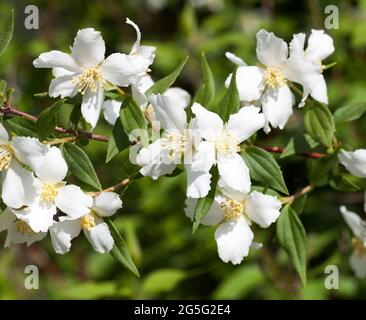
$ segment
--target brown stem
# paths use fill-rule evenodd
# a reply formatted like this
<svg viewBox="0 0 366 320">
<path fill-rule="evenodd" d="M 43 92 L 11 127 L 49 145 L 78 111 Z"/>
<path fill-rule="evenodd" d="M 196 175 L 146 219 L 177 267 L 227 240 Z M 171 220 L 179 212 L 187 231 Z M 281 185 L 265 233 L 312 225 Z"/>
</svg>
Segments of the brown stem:
<svg viewBox="0 0 366 320">
<path fill-rule="evenodd" d="M 312 185 L 308 185 L 300 190 L 294 194 L 290 196 L 282 198 L 282 203 L 285 204 L 291 204 L 294 200 L 299 198 L 306 194 L 307 193 L 311 192 L 314 188 L 314 186 Z"/>
<path fill-rule="evenodd" d="M 109 138 L 105 136 L 91 133 L 92 132 L 87 132 L 82 130 L 78 130 L 68 129 L 61 127 L 55 127 L 55 131 L 66 134 L 72 134 L 76 136 L 82 136 L 89 139 L 104 142 L 108 142 Z M 11 105 L 5 104 L 1 107 L 0 108 L 0 112 L 4 114 L 8 114 L 22 117 L 31 121 L 36 122 L 38 118 L 25 112 L 19 110 L 10 106 Z"/>
<path fill-rule="evenodd" d="M 327 155 L 323 153 L 309 152 L 301 152 L 295 154 L 298 155 L 310 158 L 317 159 L 322 158 L 327 156 Z M 275 146 L 275 147 L 260 145 L 256 145 L 256 146 L 265 150 L 269 152 L 276 153 L 283 153 L 284 149 L 285 148 Z"/>
</svg>

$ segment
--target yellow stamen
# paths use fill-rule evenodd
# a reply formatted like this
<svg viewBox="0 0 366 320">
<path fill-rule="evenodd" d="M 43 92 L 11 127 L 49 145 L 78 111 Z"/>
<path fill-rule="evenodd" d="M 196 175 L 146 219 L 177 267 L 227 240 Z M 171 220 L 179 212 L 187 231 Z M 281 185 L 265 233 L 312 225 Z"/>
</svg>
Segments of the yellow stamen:
<svg viewBox="0 0 366 320">
<path fill-rule="evenodd" d="M 162 147 L 163 149 L 167 149 L 169 152 L 169 156 L 170 160 L 174 160 L 178 157 L 180 158 L 185 154 L 187 142 L 187 137 L 184 135 L 179 134 L 165 133 L 162 139 Z"/>
<path fill-rule="evenodd" d="M 365 255 L 366 253 L 366 248 L 363 242 L 363 241 L 360 240 L 356 238 L 353 238 L 352 241 L 352 246 L 356 255 L 359 257 L 361 257 Z"/>
<path fill-rule="evenodd" d="M 23 234 L 30 236 L 34 235 L 35 233 L 29 226 L 27 223 L 22 220 L 18 219 L 16 222 L 16 231 Z"/>
<path fill-rule="evenodd" d="M 105 81 L 102 77 L 101 73 L 100 72 L 97 68 L 90 68 L 86 70 L 80 75 L 72 77 L 72 83 L 76 86 L 78 87 L 78 91 L 83 95 L 87 92 L 86 91 L 90 90 L 90 92 L 94 93 L 96 92 L 98 87 L 98 83 L 100 83 L 104 86 Z"/>
<path fill-rule="evenodd" d="M 231 199 L 228 199 L 221 202 L 220 207 L 223 209 L 224 213 L 224 219 L 227 220 L 236 220 L 240 218 L 240 216 L 242 216 L 244 212 L 244 204 L 243 202 Z"/>
<path fill-rule="evenodd" d="M 46 202 L 50 202 L 54 201 L 56 197 L 58 192 L 56 187 L 54 186 L 56 185 L 48 184 L 44 184 L 42 191 L 40 195 L 41 200 Z"/>
<path fill-rule="evenodd" d="M 287 80 L 282 71 L 282 70 L 276 67 L 267 67 L 264 73 L 264 79 L 267 86 L 271 88 L 277 88 L 287 83 Z"/>
<path fill-rule="evenodd" d="M 224 131 L 219 138 L 215 141 L 216 151 L 221 154 L 226 155 L 234 153 L 240 151 L 239 141 L 237 137 L 234 135 L 228 132 Z"/>
<path fill-rule="evenodd" d="M 8 169 L 8 168 L 10 164 L 13 153 L 11 148 L 9 144 L 5 144 L 0 146 L 0 171 Z"/>
<path fill-rule="evenodd" d="M 82 216 L 80 222 L 81 226 L 83 229 L 88 231 L 94 227 L 95 227 L 96 223 L 94 214 L 92 212 L 86 215 Z"/>
</svg>

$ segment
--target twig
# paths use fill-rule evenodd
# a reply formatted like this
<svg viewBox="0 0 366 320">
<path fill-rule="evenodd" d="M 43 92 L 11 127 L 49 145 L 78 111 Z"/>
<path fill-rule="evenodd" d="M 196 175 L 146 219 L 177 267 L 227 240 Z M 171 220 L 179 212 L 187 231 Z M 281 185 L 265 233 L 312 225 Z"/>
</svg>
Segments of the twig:
<svg viewBox="0 0 366 320">
<path fill-rule="evenodd" d="M 307 193 L 311 192 L 314 188 L 314 186 L 312 185 L 308 185 L 300 190 L 294 194 L 290 196 L 282 198 L 282 203 L 285 204 L 292 204 L 292 202 L 296 199 L 300 198 L 301 197 Z"/>
<path fill-rule="evenodd" d="M 322 158 L 327 156 L 327 155 L 323 153 L 309 152 L 300 152 L 294 154 L 310 158 L 317 159 Z M 256 146 L 265 150 L 269 152 L 276 153 L 282 153 L 284 152 L 284 148 L 276 146 L 273 147 L 269 146 L 260 145 L 256 145 Z"/>
</svg>

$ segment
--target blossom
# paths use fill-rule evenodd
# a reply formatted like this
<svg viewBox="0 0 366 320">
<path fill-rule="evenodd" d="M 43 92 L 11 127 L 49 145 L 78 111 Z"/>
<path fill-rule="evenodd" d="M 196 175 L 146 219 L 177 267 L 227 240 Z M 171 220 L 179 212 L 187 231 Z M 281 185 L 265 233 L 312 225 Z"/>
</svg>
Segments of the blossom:
<svg viewBox="0 0 366 320">
<path fill-rule="evenodd" d="M 52 97 L 73 97 L 79 92 L 83 95 L 82 100 L 81 111 L 84 118 L 93 128 L 96 126 L 104 100 L 105 90 L 112 85 L 125 87 L 137 82 L 142 77 L 145 75 L 155 56 L 155 47 L 140 45 L 141 35 L 140 31 L 137 25 L 127 18 L 126 23 L 131 24 L 137 33 L 137 39 L 132 48 L 129 54 L 114 53 L 105 58 L 105 43 L 99 31 L 89 28 L 79 30 L 75 38 L 70 54 L 55 50 L 43 53 L 33 62 L 34 66 L 38 68 L 51 68 L 54 76 L 49 88 L 49 95 Z"/>
<path fill-rule="evenodd" d="M 156 117 L 151 103 L 149 103 L 148 98 L 144 93 L 155 83 L 149 75 L 144 75 L 136 84 L 132 84 L 132 94 L 134 98 L 139 105 L 141 109 L 145 115 L 148 121 L 153 125 L 156 120 Z M 189 104 L 191 100 L 190 94 L 185 90 L 181 88 L 177 87 L 171 87 L 166 90 L 162 95 L 168 96 L 173 99 L 177 107 L 186 108 Z M 104 117 L 106 121 L 112 125 L 114 125 L 119 115 L 122 103 L 121 101 L 115 100 L 106 100 L 103 105 L 104 113 Z"/>
<path fill-rule="evenodd" d="M 103 217 L 109 217 L 115 214 L 117 210 L 122 207 L 122 202 L 117 194 L 112 192 L 103 192 L 94 197 L 90 197 L 91 203 L 86 213 L 76 219 L 67 217 L 60 217 L 60 221 L 51 226 L 50 231 L 50 235 L 55 252 L 59 254 L 64 254 L 70 250 L 72 240 L 79 235 L 82 230 L 89 241 L 95 250 L 100 253 L 105 253 L 112 250 L 114 242 L 107 224 L 103 221 Z"/>
<path fill-rule="evenodd" d="M 325 78 L 321 75 L 322 67 L 320 62 L 314 57 L 325 57 L 320 52 L 313 49 L 315 36 L 309 39 L 309 45 L 306 51 L 303 50 L 304 41 L 302 43 L 302 49 L 300 39 L 304 40 L 305 34 L 295 35 L 290 46 L 290 57 L 288 47 L 285 41 L 264 30 L 260 30 L 257 34 L 257 41 L 256 54 L 261 66 L 247 66 L 243 60 L 231 53 L 226 53 L 227 58 L 239 66 L 236 75 L 237 86 L 241 102 L 252 104 L 258 101 L 261 106 L 266 119 L 265 132 L 270 132 L 270 127 L 283 129 L 293 112 L 292 108 L 295 102 L 295 100 L 289 86 L 291 81 L 299 83 L 304 86 L 304 93 L 303 102 L 310 93 L 314 98 L 326 103 L 327 101 L 321 95 L 316 93 L 320 90 L 320 81 Z M 231 74 L 226 81 L 226 86 L 228 86 L 231 80 Z"/>
<path fill-rule="evenodd" d="M 46 232 L 39 232 L 37 233 L 32 230 L 26 222 L 17 218 L 10 208 L 6 208 L 0 216 L 0 232 L 7 230 L 7 234 L 5 242 L 4 247 L 8 247 L 12 244 L 17 244 L 26 243 L 28 246 L 35 242 L 43 239 L 47 234 Z"/>
<path fill-rule="evenodd" d="M 352 174 L 357 177 L 364 178 L 366 178 L 366 149 L 358 149 L 352 152 L 351 152 L 343 150 L 339 151 L 338 158 L 341 164 L 344 165 L 347 170 Z"/>
<path fill-rule="evenodd" d="M 366 278 L 366 221 L 361 219 L 356 213 L 347 210 L 346 206 L 341 206 L 340 210 L 346 222 L 352 231 L 354 236 L 355 236 L 352 240 L 353 251 L 350 257 L 350 265 L 357 277 L 362 278 Z M 366 213 L 366 202 L 365 200 L 364 210 Z"/>
<path fill-rule="evenodd" d="M 199 156 L 193 160 L 193 167 L 204 167 L 207 171 L 215 164 L 217 164 L 220 177 L 226 185 L 240 192 L 249 192 L 251 184 L 249 170 L 243 159 L 238 153 L 240 150 L 240 144 L 265 125 L 265 121 L 264 117 L 259 108 L 252 106 L 243 107 L 235 114 L 230 115 L 228 122 L 224 124 L 221 118 L 215 113 L 209 111 L 199 104 L 195 102 L 192 106 L 192 111 L 195 116 L 196 124 L 198 130 L 204 141 L 200 142 L 198 148 L 199 152 Z"/>
<path fill-rule="evenodd" d="M 24 165 L 35 167 L 40 163 L 43 156 L 48 150 L 46 146 L 39 142 L 39 140 L 35 138 L 25 137 L 15 137 L 10 140 L 7 132 L 2 124 L 0 124 L 0 170 L 2 173 L 2 188 L 1 195 L 4 202 L 7 206 L 14 208 L 19 208 L 30 203 L 34 190 L 32 183 L 33 183 L 33 174 L 22 166 Z"/>
<path fill-rule="evenodd" d="M 312 98 L 324 104 L 328 104 L 327 86 L 322 72 L 323 70 L 322 61 L 333 53 L 335 49 L 334 48 L 333 39 L 322 30 L 312 30 L 308 42 L 307 48 L 304 49 L 306 35 L 303 33 L 295 34 L 290 44 L 290 56 L 288 60 L 288 76 L 290 80 L 299 83 L 303 86 L 303 97 L 299 106 L 300 107 L 304 106 L 306 99 L 310 93 Z M 309 72 L 305 69 L 309 68 L 309 60 L 312 64 L 310 69 L 316 70 L 316 72 Z"/>
<path fill-rule="evenodd" d="M 61 154 L 60 150 L 55 147 L 51 147 L 47 153 L 43 157 L 43 161 L 37 167 L 33 168 L 37 177 L 33 177 L 33 184 L 35 191 L 32 195 L 29 205 L 13 211 L 17 218 L 25 221 L 30 228 L 35 232 L 47 232 L 49 228 L 54 222 L 54 217 L 59 209 L 70 217 L 77 218 L 89 212 L 88 208 L 91 202 L 90 198 L 84 194 L 80 188 L 74 185 L 67 185 L 63 180 L 66 176 L 68 169 L 67 165 Z M 14 197 L 19 196 L 16 192 Z"/>
<path fill-rule="evenodd" d="M 276 221 L 280 214 L 281 203 L 276 197 L 264 194 L 257 191 L 248 192 L 238 192 L 230 188 L 224 187 L 221 194 L 216 195 L 214 202 L 201 223 L 205 225 L 218 225 L 214 235 L 217 243 L 219 256 L 225 263 L 230 262 L 234 264 L 240 264 L 245 256 L 247 256 L 253 243 L 254 235 L 250 227 L 253 222 L 257 224 L 262 228 L 266 228 Z M 193 199 L 187 199 L 186 215 L 192 219 L 194 215 L 194 210 L 197 200 Z M 255 248 L 259 245 L 254 243 Z"/>
<path fill-rule="evenodd" d="M 184 109 L 176 106 L 174 99 L 166 95 L 156 94 L 158 95 L 151 95 L 149 99 L 154 110 L 157 119 L 164 130 L 161 137 L 140 150 L 136 158 L 136 163 L 143 168 L 139 171 L 142 175 L 152 177 L 154 180 L 163 175 L 171 174 L 178 164 L 184 164 L 186 169 L 188 178 L 187 195 L 190 197 L 202 197 L 208 194 L 211 175 L 206 168 L 198 166 L 193 166 L 191 162 L 198 161 L 195 154 L 199 139 L 197 135 L 197 130 L 195 130 L 195 119 L 191 120 L 189 124 L 187 122 L 187 117 Z"/>
</svg>

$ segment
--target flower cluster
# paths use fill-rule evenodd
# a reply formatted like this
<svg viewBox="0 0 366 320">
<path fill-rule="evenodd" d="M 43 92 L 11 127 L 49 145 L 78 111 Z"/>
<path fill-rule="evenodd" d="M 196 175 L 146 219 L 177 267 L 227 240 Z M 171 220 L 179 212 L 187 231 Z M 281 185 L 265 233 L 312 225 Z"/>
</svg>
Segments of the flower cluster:
<svg viewBox="0 0 366 320">
<path fill-rule="evenodd" d="M 7 236 L 4 247 L 14 244 L 25 243 L 29 245 L 44 238 L 49 231 L 56 253 L 63 254 L 69 251 L 71 247 L 71 240 L 79 235 L 81 229 L 97 252 L 109 252 L 113 247 L 114 242 L 108 227 L 102 218 L 112 215 L 123 205 L 117 193 L 109 192 L 102 192 L 95 196 L 88 195 L 77 186 L 72 184 L 67 184 L 64 180 L 69 170 L 59 148 L 40 143 L 36 138 L 24 137 L 15 137 L 11 140 L 4 126 L 0 124 L 0 154 L 1 170 L 3 175 L 2 198 L 7 207 L 0 217 L 0 232 L 6 230 Z"/>
</svg>

